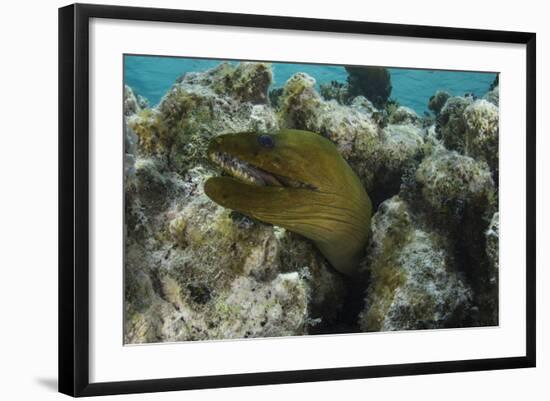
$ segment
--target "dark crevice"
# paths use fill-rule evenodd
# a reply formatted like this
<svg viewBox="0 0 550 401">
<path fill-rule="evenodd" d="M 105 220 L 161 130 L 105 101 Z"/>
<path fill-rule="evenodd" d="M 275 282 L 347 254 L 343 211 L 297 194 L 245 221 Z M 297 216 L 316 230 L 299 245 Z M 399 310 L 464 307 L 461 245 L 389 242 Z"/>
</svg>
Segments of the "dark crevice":
<svg viewBox="0 0 550 401">
<path fill-rule="evenodd" d="M 360 313 L 364 308 L 364 294 L 366 287 L 364 280 L 359 280 L 355 277 L 343 277 L 346 293 L 342 307 L 339 314 L 330 322 L 322 319 L 320 323 L 311 327 L 308 334 L 335 334 L 354 333 L 361 332 L 358 323 L 358 317 Z"/>
</svg>

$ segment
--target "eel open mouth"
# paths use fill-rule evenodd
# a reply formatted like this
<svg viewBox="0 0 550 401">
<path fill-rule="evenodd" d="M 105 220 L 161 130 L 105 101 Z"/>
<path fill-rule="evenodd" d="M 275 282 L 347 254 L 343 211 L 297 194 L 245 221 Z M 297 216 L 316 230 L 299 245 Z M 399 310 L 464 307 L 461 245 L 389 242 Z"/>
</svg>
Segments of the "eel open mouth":
<svg viewBox="0 0 550 401">
<path fill-rule="evenodd" d="M 213 152 L 208 155 L 212 162 L 222 168 L 223 172 L 243 182 L 258 186 L 273 186 L 297 188 L 303 188 L 313 190 L 317 189 L 312 185 L 305 183 L 264 170 L 227 153 L 219 152 Z"/>
<path fill-rule="evenodd" d="M 281 227 L 310 239 L 336 270 L 349 276 L 355 275 L 367 242 L 372 211 L 372 204 L 361 182 L 339 152 L 335 145 L 326 138 L 313 132 L 296 130 L 282 130 L 273 135 L 248 132 L 220 134 L 210 139 L 206 153 L 211 162 L 221 169 L 221 177 L 209 177 L 204 183 L 204 194 L 219 206 L 238 212 L 262 222 Z"/>
</svg>

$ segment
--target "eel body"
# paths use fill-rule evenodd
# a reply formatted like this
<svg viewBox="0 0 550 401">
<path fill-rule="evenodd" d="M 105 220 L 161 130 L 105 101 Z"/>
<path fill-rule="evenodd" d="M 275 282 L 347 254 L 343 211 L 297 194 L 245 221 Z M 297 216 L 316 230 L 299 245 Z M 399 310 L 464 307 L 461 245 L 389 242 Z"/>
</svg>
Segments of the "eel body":
<svg viewBox="0 0 550 401">
<path fill-rule="evenodd" d="M 212 177 L 207 180 L 204 187 L 206 195 L 220 205 L 264 222 L 283 227 L 311 239 L 336 270 L 350 276 L 355 274 L 367 240 L 372 210 L 372 204 L 361 182 L 330 141 L 318 134 L 306 131 L 292 130 L 284 130 L 272 135 L 263 135 L 251 133 L 225 134 L 211 140 L 208 150 L 209 158 L 229 176 Z"/>
</svg>

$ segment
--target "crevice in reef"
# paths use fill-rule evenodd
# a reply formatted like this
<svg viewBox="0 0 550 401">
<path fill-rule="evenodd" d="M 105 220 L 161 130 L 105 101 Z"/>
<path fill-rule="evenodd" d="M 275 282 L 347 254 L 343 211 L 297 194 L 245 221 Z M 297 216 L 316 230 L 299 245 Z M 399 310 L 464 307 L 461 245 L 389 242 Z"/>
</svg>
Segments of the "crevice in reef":
<svg viewBox="0 0 550 401">
<path fill-rule="evenodd" d="M 309 329 L 309 334 L 315 335 L 352 333 L 361 332 L 358 322 L 359 315 L 364 308 L 364 297 L 367 286 L 367 281 L 364 276 L 353 277 L 349 277 L 335 271 L 331 268 L 333 274 L 337 275 L 341 280 L 343 287 L 342 291 L 344 294 L 338 313 L 329 320 L 321 316 L 321 321 L 317 324 L 312 325 Z"/>
</svg>

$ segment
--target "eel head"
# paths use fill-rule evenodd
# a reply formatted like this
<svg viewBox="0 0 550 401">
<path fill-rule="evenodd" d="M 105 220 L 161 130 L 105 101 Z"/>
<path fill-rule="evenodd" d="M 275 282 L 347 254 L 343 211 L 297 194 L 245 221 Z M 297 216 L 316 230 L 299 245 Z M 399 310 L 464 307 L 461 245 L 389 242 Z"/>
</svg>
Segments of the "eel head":
<svg viewBox="0 0 550 401">
<path fill-rule="evenodd" d="M 209 178 L 205 184 L 205 193 L 216 203 L 264 222 L 280 226 L 304 236 L 312 240 L 334 268 L 347 275 L 354 275 L 367 239 L 372 207 L 370 200 L 360 181 L 330 141 L 318 134 L 306 131 L 292 130 L 284 130 L 272 135 L 249 133 L 228 134 L 215 137 L 209 144 L 208 153 L 210 160 L 221 167 L 226 176 Z"/>
</svg>

